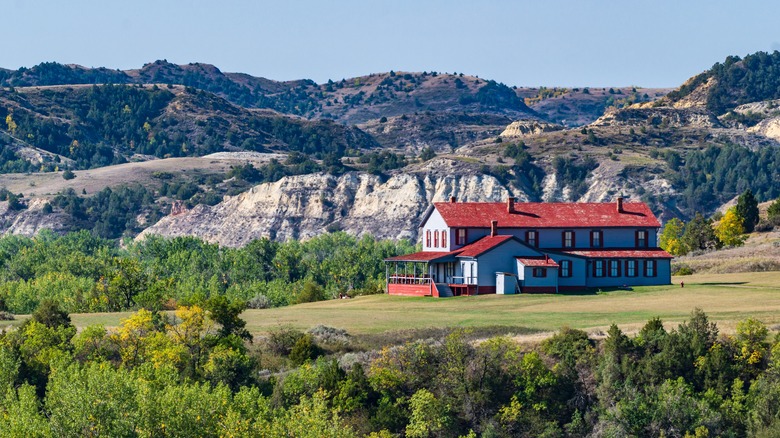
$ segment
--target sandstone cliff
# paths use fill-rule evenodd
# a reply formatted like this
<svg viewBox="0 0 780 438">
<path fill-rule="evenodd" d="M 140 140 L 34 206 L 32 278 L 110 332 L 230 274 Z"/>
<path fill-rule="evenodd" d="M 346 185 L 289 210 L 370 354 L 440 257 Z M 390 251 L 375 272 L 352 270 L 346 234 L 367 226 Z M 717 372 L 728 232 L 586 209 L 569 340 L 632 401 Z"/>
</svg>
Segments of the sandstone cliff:
<svg viewBox="0 0 780 438">
<path fill-rule="evenodd" d="M 267 237 L 274 240 L 305 239 L 329 231 L 342 230 L 355 235 L 369 234 L 381 238 L 417 240 L 419 223 L 430 202 L 443 201 L 454 195 L 458 201 L 503 201 L 511 194 L 524 201 L 529 197 L 516 187 L 503 184 L 493 176 L 458 172 L 458 163 L 453 160 L 435 159 L 409 173 L 399 173 L 384 180 L 379 176 L 356 172 L 351 172 L 341 176 L 315 174 L 287 177 L 276 182 L 257 185 L 247 192 L 231 197 L 212 207 L 200 205 L 188 211 L 178 211 L 143 231 L 138 238 L 153 234 L 168 236 L 192 235 L 227 246 L 241 246 L 256 238 Z M 618 194 L 629 195 L 633 193 L 617 167 L 605 166 L 595 171 L 588 191 L 579 201 L 608 201 Z M 560 187 L 554 175 L 549 175 L 545 182 L 544 201 L 567 200 L 567 187 Z M 648 191 L 668 192 L 669 188 L 665 181 L 648 181 L 644 184 Z"/>
</svg>

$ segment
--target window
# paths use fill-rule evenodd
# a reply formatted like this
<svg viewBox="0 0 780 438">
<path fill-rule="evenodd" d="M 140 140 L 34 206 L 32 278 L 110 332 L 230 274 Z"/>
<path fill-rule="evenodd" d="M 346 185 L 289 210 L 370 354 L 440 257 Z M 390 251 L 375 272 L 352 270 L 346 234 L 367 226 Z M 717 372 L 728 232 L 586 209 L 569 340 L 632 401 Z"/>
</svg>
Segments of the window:
<svg viewBox="0 0 780 438">
<path fill-rule="evenodd" d="M 656 261 L 654 260 L 646 260 L 645 263 L 645 276 L 648 277 L 655 277 L 656 275 Z"/>
<path fill-rule="evenodd" d="M 591 231 L 591 247 L 598 248 L 603 246 L 603 235 L 601 230 L 593 230 L 595 231 Z"/>
<path fill-rule="evenodd" d="M 569 260 L 561 260 L 560 263 L 559 276 L 567 278 L 572 276 L 571 269 L 571 261 Z"/>
<path fill-rule="evenodd" d="M 456 245 L 466 245 L 467 231 L 465 228 L 459 228 L 461 229 L 457 229 L 456 236 Z"/>
<path fill-rule="evenodd" d="M 534 230 L 529 230 L 531 231 L 526 231 L 526 243 L 530 246 L 534 247 L 538 247 L 539 246 L 538 237 L 538 232 Z"/>
<path fill-rule="evenodd" d="M 434 236 L 434 247 L 439 247 L 439 235 L 438 231 L 435 231 L 433 232 Z"/>
<path fill-rule="evenodd" d="M 533 277 L 546 277 L 547 271 L 547 269 L 545 268 L 537 267 L 533 269 Z"/>
<path fill-rule="evenodd" d="M 621 275 L 620 268 L 620 264 L 619 260 L 610 260 L 609 263 L 609 276 L 612 277 L 618 277 Z"/>
<path fill-rule="evenodd" d="M 432 231 L 428 230 L 426 232 L 426 247 L 431 247 L 431 232 Z"/>
<path fill-rule="evenodd" d="M 442 247 L 445 248 L 447 247 L 447 234 L 446 230 L 442 230 L 441 233 L 441 237 Z"/>
<path fill-rule="evenodd" d="M 643 248 L 648 246 L 647 235 L 647 231 L 645 230 L 637 230 L 636 233 L 636 247 Z"/>
<path fill-rule="evenodd" d="M 574 231 L 564 231 L 562 234 L 562 243 L 564 248 L 573 248 L 575 245 L 575 236 Z"/>
<path fill-rule="evenodd" d="M 592 263 L 594 263 L 593 268 L 593 273 L 594 277 L 603 277 L 604 275 L 604 261 L 602 260 L 596 260 Z"/>
<path fill-rule="evenodd" d="M 627 260 L 626 263 L 626 276 L 629 277 L 635 277 L 637 276 L 636 267 L 636 260 Z"/>
</svg>

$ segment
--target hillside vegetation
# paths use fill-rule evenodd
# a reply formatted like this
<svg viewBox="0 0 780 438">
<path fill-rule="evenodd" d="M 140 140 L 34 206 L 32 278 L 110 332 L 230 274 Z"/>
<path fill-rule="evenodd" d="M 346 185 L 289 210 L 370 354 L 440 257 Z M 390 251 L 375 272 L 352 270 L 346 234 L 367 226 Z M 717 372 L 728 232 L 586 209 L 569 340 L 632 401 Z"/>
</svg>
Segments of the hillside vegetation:
<svg viewBox="0 0 780 438">
<path fill-rule="evenodd" d="M 461 192 L 467 199 L 500 200 L 510 194 L 529 201 L 610 201 L 619 195 L 646 202 L 664 221 L 676 217 L 688 220 L 698 212 L 709 215 L 748 188 L 763 202 L 779 197 L 780 121 L 775 92 L 777 54 L 758 53 L 741 59 L 731 57 L 670 93 L 638 87 L 596 88 L 518 88 L 460 73 L 422 72 L 387 72 L 319 84 L 305 80 L 280 82 L 222 71 L 207 64 L 176 65 L 160 60 L 136 70 L 120 71 L 46 63 L 26 69 L 4 70 L 0 74 L 0 118 L 5 121 L 0 138 L 0 172 L 15 172 L 9 181 L 23 181 L 23 173 L 77 170 L 170 157 L 195 157 L 224 152 L 285 153 L 274 161 L 250 166 L 246 163 L 219 175 L 204 169 L 201 176 L 177 175 L 164 182 L 151 178 L 138 182 L 150 192 L 142 211 L 168 213 L 173 199 L 204 206 L 197 214 L 224 219 L 235 213 L 228 198 L 252 188 L 294 200 L 284 211 L 244 200 L 240 211 L 257 211 L 258 221 L 286 228 L 284 213 L 304 217 L 302 228 L 273 234 L 281 236 L 313 236 L 325 230 L 344 229 L 354 217 L 365 218 L 367 230 L 397 225 L 399 219 L 367 214 L 355 206 L 369 205 L 383 185 L 418 180 L 426 196 L 405 196 L 409 202 L 440 200 L 456 193 L 451 178 L 462 182 L 474 177 L 491 189 L 469 188 Z M 14 186 L 15 207 L 1 213 L 5 230 L 37 230 L 35 208 L 57 195 L 48 190 L 45 201 L 33 200 L 42 190 Z M 230 241 L 213 229 L 203 235 L 195 213 L 168 221 L 156 231 L 177 234 L 193 233 L 214 241 Z M 338 181 L 339 196 L 351 202 L 329 202 L 334 187 L 300 191 L 329 175 L 367 181 L 365 174 L 377 175 L 377 182 L 364 190 Z M 157 213 L 110 236 L 131 235 L 156 223 Z M 413 205 L 403 205 L 400 211 L 419 215 Z M 58 205 L 51 204 L 56 215 L 64 212 Z M 278 186 L 262 185 L 282 181 Z"/>
</svg>

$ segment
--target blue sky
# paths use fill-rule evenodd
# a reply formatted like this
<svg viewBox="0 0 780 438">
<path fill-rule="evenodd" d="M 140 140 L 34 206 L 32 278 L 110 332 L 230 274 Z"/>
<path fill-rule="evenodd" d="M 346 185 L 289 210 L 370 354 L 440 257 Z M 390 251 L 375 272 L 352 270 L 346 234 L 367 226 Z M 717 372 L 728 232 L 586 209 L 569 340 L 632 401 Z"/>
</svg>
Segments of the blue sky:
<svg viewBox="0 0 780 438">
<path fill-rule="evenodd" d="M 518 86 L 628 86 L 673 87 L 728 56 L 780 49 L 780 1 L 616 0 L 461 1 L 457 0 L 334 1 L 140 0 L 120 2 L 109 0 L 5 0 L 1 30 L 0 67 L 10 68 L 27 67 L 45 61 L 128 69 L 162 58 L 174 63 L 207 62 L 225 71 L 243 72 L 278 80 L 308 78 L 321 82 L 383 71 L 421 71 L 462 72 Z"/>
</svg>

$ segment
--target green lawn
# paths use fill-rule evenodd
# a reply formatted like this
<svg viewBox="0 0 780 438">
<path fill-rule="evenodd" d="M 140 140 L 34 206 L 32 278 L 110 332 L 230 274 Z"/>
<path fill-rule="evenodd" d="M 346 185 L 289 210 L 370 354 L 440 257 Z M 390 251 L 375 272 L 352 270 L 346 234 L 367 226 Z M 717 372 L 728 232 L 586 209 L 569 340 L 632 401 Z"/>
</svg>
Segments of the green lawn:
<svg viewBox="0 0 780 438">
<path fill-rule="evenodd" d="M 671 286 L 639 287 L 632 291 L 614 291 L 595 294 L 577 294 L 459 297 L 446 299 L 397 297 L 382 295 L 363 297 L 347 300 L 337 300 L 264 310 L 249 310 L 243 314 L 251 331 L 258 334 L 283 325 L 304 329 L 320 324 L 345 329 L 352 334 L 371 334 L 385 331 L 434 327 L 459 327 L 520 326 L 543 331 L 553 331 L 565 325 L 583 329 L 605 329 L 613 322 L 628 330 L 636 330 L 652 317 L 659 316 L 666 322 L 675 323 L 685 320 L 694 308 L 700 307 L 718 324 L 723 332 L 733 332 L 736 322 L 752 316 L 771 326 L 780 323 L 780 272 L 755 273 L 698 275 L 674 278 Z M 76 325 L 82 327 L 92 324 L 117 325 L 128 313 L 108 314 L 75 314 L 71 316 Z M 679 281 L 685 280 L 685 288 L 680 288 Z"/>
</svg>

